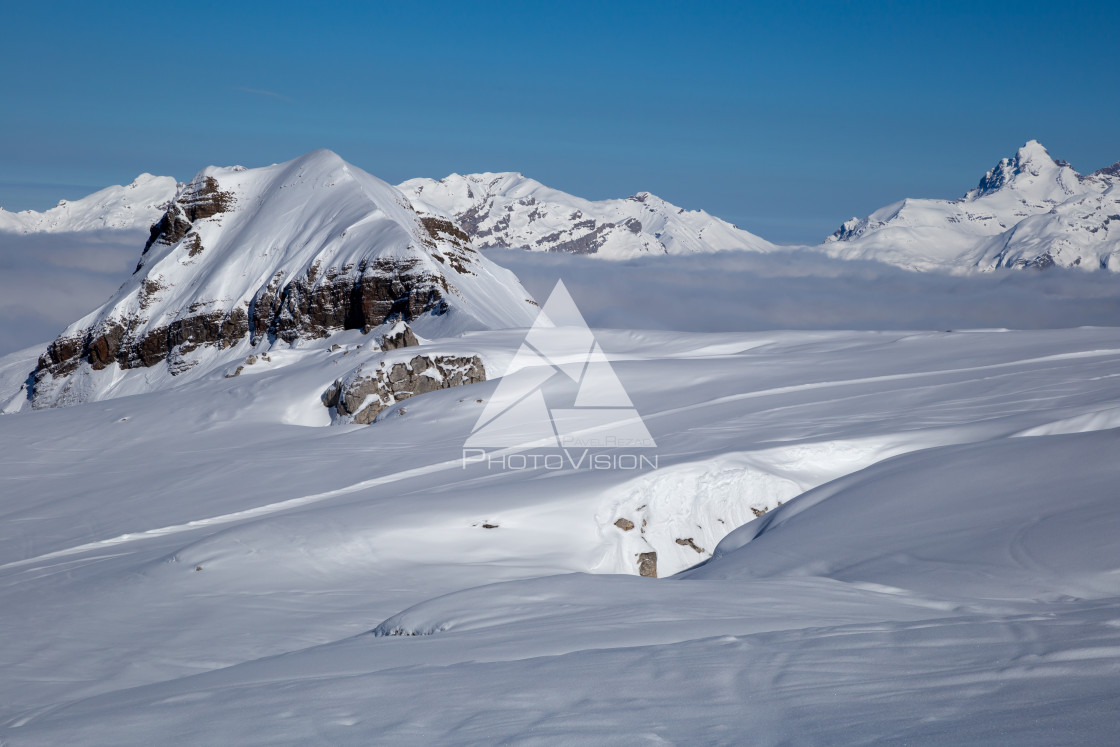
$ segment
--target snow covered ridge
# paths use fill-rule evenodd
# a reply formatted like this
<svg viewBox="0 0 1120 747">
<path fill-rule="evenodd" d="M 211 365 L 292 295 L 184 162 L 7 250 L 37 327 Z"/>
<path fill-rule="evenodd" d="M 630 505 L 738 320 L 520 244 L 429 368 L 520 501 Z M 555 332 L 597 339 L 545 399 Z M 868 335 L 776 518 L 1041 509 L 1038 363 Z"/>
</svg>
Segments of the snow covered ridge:
<svg viewBox="0 0 1120 747">
<path fill-rule="evenodd" d="M 130 184 L 111 186 L 75 201 L 61 200 L 57 206 L 41 213 L 29 210 L 13 213 L 0 208 L 0 232 L 25 234 L 46 232 L 51 233 L 81 232 L 103 229 L 116 230 L 149 226 L 157 220 L 181 187 L 174 178 L 143 173 Z"/>
<path fill-rule="evenodd" d="M 518 173 L 483 173 L 464 175 L 453 174 L 441 180 L 415 178 L 399 185 L 418 211 L 450 217 L 482 248 L 492 247 L 586 254 L 612 259 L 624 259 L 643 255 L 684 254 L 728 250 L 772 251 L 775 245 L 705 212 L 685 210 L 645 191 L 625 199 L 590 201 L 545 186 Z"/>
<path fill-rule="evenodd" d="M 820 247 L 835 258 L 876 260 L 915 270 L 972 270 L 989 271 L 999 268 L 1044 268 L 1056 266 L 1120 271 L 1120 163 L 1083 176 L 1065 162 L 1053 159 L 1041 144 L 1031 139 L 1011 158 L 1004 158 L 980 180 L 979 185 L 957 200 L 906 199 L 880 209 L 863 219 L 851 218 Z"/>
<path fill-rule="evenodd" d="M 152 227 L 135 272 L 103 306 L 69 326 L 39 359 L 31 403 L 38 408 L 102 399 L 121 389 L 121 379 L 140 375 L 144 390 L 162 387 L 168 376 L 201 375 L 276 346 L 299 346 L 343 330 L 369 331 L 391 320 L 410 321 L 419 333 L 439 338 L 467 330 L 528 326 L 536 306 L 514 275 L 481 256 L 453 224 L 431 216 L 421 217 L 397 189 L 350 165 L 330 151 L 320 150 L 286 163 L 257 169 L 208 167 L 181 188 Z"/>
<path fill-rule="evenodd" d="M 872 260 L 912 270 L 961 272 L 1058 266 L 1120 271 L 1120 163 L 1083 176 L 1065 162 L 1053 159 L 1042 145 L 1032 140 L 988 171 L 976 186 L 957 200 L 903 199 L 862 218 L 851 218 L 815 249 L 837 258 Z M 495 247 L 591 255 L 608 259 L 671 254 L 681 255 L 728 250 L 770 252 L 782 248 L 701 210 L 687 211 L 644 191 L 625 199 L 591 201 L 551 188 L 518 173 L 486 173 L 413 179 L 398 185 L 416 213 L 450 222 L 480 249 Z M 161 231 L 165 241 L 182 238 L 177 232 L 189 230 L 190 192 L 199 190 L 202 174 L 185 187 L 171 178 L 143 174 L 127 187 L 109 187 L 79 201 L 65 203 L 43 213 L 0 211 L 0 232 L 70 232 L 147 227 L 164 219 L 164 210 L 177 195 L 181 215 L 171 210 Z"/>
</svg>

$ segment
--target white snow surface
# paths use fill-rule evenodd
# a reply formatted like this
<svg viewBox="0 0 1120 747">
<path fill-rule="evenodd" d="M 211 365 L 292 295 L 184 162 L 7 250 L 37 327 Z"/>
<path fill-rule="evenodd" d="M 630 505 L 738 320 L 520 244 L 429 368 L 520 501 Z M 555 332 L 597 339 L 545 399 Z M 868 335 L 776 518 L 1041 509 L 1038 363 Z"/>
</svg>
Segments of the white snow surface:
<svg viewBox="0 0 1120 747">
<path fill-rule="evenodd" d="M 181 187 L 174 178 L 143 173 L 128 185 L 111 186 L 74 201 L 61 200 L 57 206 L 42 212 L 28 210 L 13 213 L 0 208 L 0 233 L 15 233 L 19 234 L 89 232 L 103 229 L 122 230 L 139 228 L 145 230 L 159 219 L 165 207 Z"/>
<path fill-rule="evenodd" d="M 1011 158 L 1004 158 L 984 176 L 979 185 L 957 200 L 906 199 L 881 208 L 863 219 L 851 218 L 819 248 L 838 258 L 875 260 L 914 270 L 989 271 L 1003 267 L 1077 267 L 1087 270 L 1120 270 L 1120 193 L 1116 188 L 1120 171 L 1116 166 L 1083 176 L 1066 163 L 1055 161 L 1040 143 L 1031 139 Z"/>
<path fill-rule="evenodd" d="M 645 191 L 624 199 L 591 201 L 551 188 L 518 173 L 507 173 L 453 174 L 442 179 L 415 178 L 398 185 L 420 212 L 449 216 L 458 222 L 479 246 L 589 254 L 608 259 L 625 259 L 643 255 L 686 254 L 728 250 L 771 251 L 775 245 L 701 210 L 687 211 Z"/>
<path fill-rule="evenodd" d="M 679 333 L 594 330 L 657 445 L 657 470 L 503 470 L 461 461 L 463 443 L 498 381 L 412 397 L 370 426 L 328 426 L 318 389 L 357 355 L 360 331 L 341 333 L 326 346 L 279 351 L 230 379 L 217 372 L 165 389 L 0 419 L 0 741 L 12 744 L 704 743 L 1106 743 L 1120 727 L 1116 679 L 1120 671 L 1120 329 L 1086 328 L 1048 331 Z M 430 350 L 480 353 L 494 372 L 505 370 L 526 331 L 498 329 L 432 341 L 391 354 Z M 0 358 L 1 399 L 15 398 L 33 351 Z M 636 553 L 657 551 L 660 579 L 638 578 Z"/>
</svg>

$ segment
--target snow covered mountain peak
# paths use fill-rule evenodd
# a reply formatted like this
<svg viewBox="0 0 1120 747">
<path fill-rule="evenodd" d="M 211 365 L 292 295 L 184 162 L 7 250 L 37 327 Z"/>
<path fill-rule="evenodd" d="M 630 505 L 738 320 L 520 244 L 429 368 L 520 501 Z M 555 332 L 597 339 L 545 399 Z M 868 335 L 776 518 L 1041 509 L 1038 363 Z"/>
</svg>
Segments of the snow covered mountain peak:
<svg viewBox="0 0 1120 747">
<path fill-rule="evenodd" d="M 1078 191 L 1080 176 L 1066 162 L 1053 159 L 1043 145 L 1033 138 L 1017 150 L 1015 157 L 1004 158 L 982 178 L 978 186 L 966 194 L 964 199 L 975 200 L 1006 188 L 1026 193 L 1041 200 L 1056 199 L 1074 194 Z"/>
<path fill-rule="evenodd" d="M 1012 157 L 1003 159 L 983 176 L 978 185 L 958 200 L 906 199 L 883 207 L 863 219 L 852 218 L 825 240 L 822 248 L 832 256 L 847 259 L 871 259 L 915 270 L 986 271 L 1002 267 L 1043 268 L 1054 266 L 1120 270 L 1120 211 L 1113 188 L 1120 169 L 1106 168 L 1084 177 L 1063 161 L 1054 159 L 1037 140 L 1029 140 Z"/>
<path fill-rule="evenodd" d="M 550 187 L 516 172 L 488 173 L 453 175 L 438 180 L 423 178 L 408 180 L 399 186 L 420 212 L 449 218 L 481 246 L 594 255 L 610 259 L 624 259 L 643 255 L 682 254 L 729 250 L 771 251 L 773 244 L 702 211 L 687 211 L 649 193 L 641 192 L 628 198 L 597 201 L 583 199 Z"/>
<path fill-rule="evenodd" d="M 486 260 L 449 221 L 419 216 L 403 193 L 326 150 L 317 150 L 288 162 L 263 168 L 207 167 L 181 188 L 152 227 L 135 272 L 103 306 L 71 325 L 48 347 L 37 368 L 33 404 L 42 407 L 98 399 L 129 389 L 128 382 L 139 382 L 140 389 L 196 369 L 194 376 L 275 345 L 298 346 L 347 329 L 369 331 L 393 320 L 409 320 L 422 335 L 447 336 L 471 329 L 529 326 L 536 308 L 513 274 Z"/>
</svg>

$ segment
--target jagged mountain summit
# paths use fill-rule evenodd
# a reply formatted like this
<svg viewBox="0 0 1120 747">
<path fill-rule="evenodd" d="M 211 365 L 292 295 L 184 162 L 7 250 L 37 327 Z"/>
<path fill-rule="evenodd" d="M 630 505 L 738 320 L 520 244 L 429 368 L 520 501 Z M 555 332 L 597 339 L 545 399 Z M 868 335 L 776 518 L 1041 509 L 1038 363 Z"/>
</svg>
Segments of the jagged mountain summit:
<svg viewBox="0 0 1120 747">
<path fill-rule="evenodd" d="M 728 250 L 771 251 L 775 245 L 701 210 L 689 212 L 645 191 L 625 199 L 590 201 L 545 186 L 518 173 L 483 173 L 463 175 L 454 174 L 439 180 L 418 177 L 398 185 L 410 198 L 419 212 L 449 217 L 482 248 L 494 247 L 593 255 L 611 259 L 624 259 L 643 255 L 684 254 Z"/>
<path fill-rule="evenodd" d="M 146 228 L 157 220 L 182 186 L 173 177 L 159 176 L 143 173 L 128 185 L 111 186 L 74 201 L 61 200 L 56 207 L 42 212 L 31 211 L 9 212 L 0 207 L 0 232 L 25 234 L 34 233 L 61 233 L 91 231 L 104 229 L 115 230 Z"/>
<path fill-rule="evenodd" d="M 324 149 L 282 164 L 261 168 L 206 168 L 180 189 L 152 229 L 134 273 L 104 305 L 71 325 L 40 356 L 31 400 L 35 408 L 62 405 L 159 388 L 176 375 L 191 379 L 275 346 L 300 347 L 343 330 L 370 331 L 389 322 L 408 321 L 419 333 L 434 337 L 456 335 L 466 330 L 529 326 L 536 312 L 535 304 L 513 274 L 489 261 L 472 247 L 467 236 L 447 221 L 418 215 L 401 192 Z"/>
<path fill-rule="evenodd" d="M 1031 139 L 1012 158 L 1004 158 L 980 180 L 979 185 L 957 200 L 905 199 L 882 208 L 864 218 L 847 220 L 820 248 L 837 258 L 876 260 L 916 270 L 993 270 L 999 268 L 1044 268 L 1054 266 L 1120 271 L 1120 163 L 1083 176 L 1065 162 L 1053 159 L 1040 143 Z"/>
</svg>

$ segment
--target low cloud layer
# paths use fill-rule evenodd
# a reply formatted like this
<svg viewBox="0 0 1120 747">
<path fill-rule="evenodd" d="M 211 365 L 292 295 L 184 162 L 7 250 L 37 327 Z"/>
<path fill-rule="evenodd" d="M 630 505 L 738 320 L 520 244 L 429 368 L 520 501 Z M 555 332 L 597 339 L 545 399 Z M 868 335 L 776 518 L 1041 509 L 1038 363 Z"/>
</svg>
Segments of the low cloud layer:
<svg viewBox="0 0 1120 747">
<path fill-rule="evenodd" d="M 606 262 L 587 257 L 509 251 L 487 252 L 493 260 L 517 273 L 526 287 L 542 303 L 558 279 L 563 279 L 592 327 L 641 328 L 689 331 L 752 331 L 777 329 L 932 330 L 1003 327 L 1021 329 L 1091 326 L 1120 326 L 1120 275 L 1076 270 L 1014 271 L 965 276 L 910 272 L 875 263 L 834 260 L 812 250 L 765 254 L 743 252 L 667 257 L 651 257 L 621 262 Z"/>
<path fill-rule="evenodd" d="M 689 331 L 751 331 L 773 329 L 952 329 L 986 327 L 1057 328 L 1084 326 L 1120 326 L 1120 275 L 1067 270 L 1017 271 L 956 277 L 913 273 L 874 263 L 833 260 L 810 250 L 772 254 L 740 253 L 644 258 L 617 263 L 579 256 L 490 250 L 487 256 L 514 271 L 542 303 L 558 279 L 563 278 L 591 326 Z M 108 231 L 85 234 L 0 235 L 0 355 L 43 343 L 109 298 L 133 270 L 146 236 L 138 231 Z"/>
<path fill-rule="evenodd" d="M 41 234 L 19 235 L 0 233 L 0 355 L 51 340 L 68 325 L 92 310 L 109 298 L 132 272 L 143 248 L 147 231 L 107 231 L 76 234 Z"/>
</svg>

